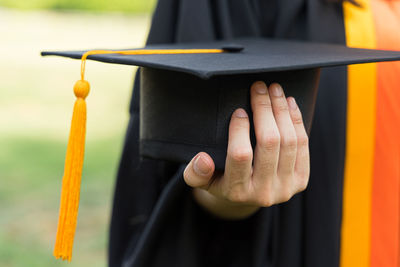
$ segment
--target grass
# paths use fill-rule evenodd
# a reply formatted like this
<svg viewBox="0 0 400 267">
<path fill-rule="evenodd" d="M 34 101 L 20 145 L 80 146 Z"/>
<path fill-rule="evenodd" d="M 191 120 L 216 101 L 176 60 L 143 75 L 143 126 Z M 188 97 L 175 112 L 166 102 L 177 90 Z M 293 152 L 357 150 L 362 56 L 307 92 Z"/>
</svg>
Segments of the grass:
<svg viewBox="0 0 400 267">
<path fill-rule="evenodd" d="M 0 204 L 2 215 L 0 219 L 0 266 L 56 266 L 64 264 L 52 258 L 52 246 L 54 242 L 57 220 L 59 197 L 65 148 L 65 142 L 55 140 L 21 137 L 19 138 L 3 138 L 0 142 L 2 149 L 0 153 L 0 166 L 2 181 Z M 99 140 L 87 143 L 87 149 L 83 180 L 81 187 L 81 202 L 78 226 L 74 252 L 73 266 L 98 266 L 105 265 L 105 257 L 106 237 L 114 179 L 122 139 L 117 137 L 106 140 Z"/>
<path fill-rule="evenodd" d="M 54 259 L 52 252 L 57 225 L 62 173 L 72 108 L 74 100 L 72 86 L 79 77 L 79 61 L 51 57 L 43 58 L 38 55 L 43 49 L 54 50 L 96 48 L 118 48 L 143 46 L 150 20 L 149 15 L 91 14 L 71 12 L 65 13 L 42 11 L 20 11 L 9 9 L 0 9 L 0 17 L 2 22 L 0 26 L 1 46 L 3 52 L 0 67 L 0 142 L 0 267 L 37 266 L 106 266 L 107 239 L 115 178 L 128 117 L 128 112 L 134 68 L 130 67 L 88 62 L 86 77 L 90 81 L 92 89 L 87 101 L 88 107 L 88 120 L 85 162 L 81 190 L 81 200 L 72 261 L 70 264 Z"/>
<path fill-rule="evenodd" d="M 19 9 L 28 10 L 42 9 L 51 10 L 76 10 L 98 12 L 110 12 L 137 13 L 146 13 L 151 12 L 155 4 L 156 0 L 116 0 L 112 1 L 104 0 L 84 0 L 86 1 L 78 0 L 0 0 L 0 6 L 11 8 L 15 8 Z"/>
</svg>

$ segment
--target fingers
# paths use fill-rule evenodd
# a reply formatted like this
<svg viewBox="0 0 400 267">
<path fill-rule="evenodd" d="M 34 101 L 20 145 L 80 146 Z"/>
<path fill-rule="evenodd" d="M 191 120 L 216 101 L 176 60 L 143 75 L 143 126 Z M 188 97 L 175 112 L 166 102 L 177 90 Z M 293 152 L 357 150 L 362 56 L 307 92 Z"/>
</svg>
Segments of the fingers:
<svg viewBox="0 0 400 267">
<path fill-rule="evenodd" d="M 295 166 L 295 171 L 297 178 L 297 187 L 299 191 L 303 191 L 307 187 L 309 175 L 310 167 L 309 155 L 308 140 L 308 136 L 305 129 L 303 122 L 302 117 L 300 110 L 297 105 L 295 100 L 293 97 L 289 97 L 287 100 L 289 106 L 289 110 L 290 114 L 296 134 L 297 138 L 297 150 Z"/>
<path fill-rule="evenodd" d="M 254 163 L 254 170 L 253 177 L 262 177 L 259 179 L 254 179 L 255 187 L 262 187 L 269 186 L 272 181 L 272 177 L 276 175 L 276 172 L 278 163 L 280 144 L 280 136 L 278 128 L 276 124 L 272 109 L 272 105 L 267 87 L 264 82 L 255 82 L 251 88 L 251 105 L 253 113 L 253 117 L 255 128 L 255 132 L 257 143 L 256 143 Z"/>
<path fill-rule="evenodd" d="M 286 98 L 280 84 L 273 83 L 268 89 L 264 82 L 255 82 L 251 88 L 251 100 L 256 138 L 256 144 L 254 162 L 253 174 L 251 178 L 255 189 L 253 201 L 264 206 L 282 202 L 289 200 L 294 194 L 303 190 L 307 186 L 309 170 L 308 138 L 303 123 L 300 112 L 293 98 Z"/>
<path fill-rule="evenodd" d="M 294 128 L 291 116 L 290 116 L 288 104 L 282 88 L 279 84 L 275 83 L 270 85 L 270 91 L 272 107 L 277 126 L 279 130 L 280 136 L 280 150 L 279 154 L 278 175 L 285 177 L 289 176 L 293 173 L 296 159 L 297 149 L 297 139 L 296 132 Z"/>
<path fill-rule="evenodd" d="M 248 191 L 249 181 L 251 175 L 252 169 L 253 150 L 252 149 L 250 139 L 250 125 L 247 113 L 242 109 L 237 109 L 232 115 L 229 127 L 229 135 L 226 161 L 225 168 L 224 179 L 221 179 L 216 185 L 223 196 L 229 199 L 234 199 L 238 201 L 244 197 L 242 193 Z"/>
<path fill-rule="evenodd" d="M 186 183 L 190 186 L 196 188 L 207 188 L 214 173 L 215 167 L 214 163 L 211 157 L 207 153 L 201 152 L 196 155 L 186 167 L 183 175 Z"/>
</svg>

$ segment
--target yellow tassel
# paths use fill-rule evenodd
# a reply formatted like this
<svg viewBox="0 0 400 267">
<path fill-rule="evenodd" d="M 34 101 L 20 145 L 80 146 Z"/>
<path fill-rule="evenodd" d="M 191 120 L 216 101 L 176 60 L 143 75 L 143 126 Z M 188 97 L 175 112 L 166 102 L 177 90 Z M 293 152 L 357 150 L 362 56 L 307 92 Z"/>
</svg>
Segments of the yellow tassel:
<svg viewBox="0 0 400 267">
<path fill-rule="evenodd" d="M 64 174 L 62 182 L 62 187 L 58 226 L 56 240 L 53 254 L 57 258 L 70 261 L 72 256 L 72 249 L 77 220 L 80 192 L 81 175 L 82 171 L 84 156 L 86 125 L 86 104 L 85 99 L 89 92 L 90 86 L 88 82 L 84 80 L 78 80 L 74 87 L 74 92 L 77 98 L 74 107 L 68 144 L 65 162 Z"/>
</svg>

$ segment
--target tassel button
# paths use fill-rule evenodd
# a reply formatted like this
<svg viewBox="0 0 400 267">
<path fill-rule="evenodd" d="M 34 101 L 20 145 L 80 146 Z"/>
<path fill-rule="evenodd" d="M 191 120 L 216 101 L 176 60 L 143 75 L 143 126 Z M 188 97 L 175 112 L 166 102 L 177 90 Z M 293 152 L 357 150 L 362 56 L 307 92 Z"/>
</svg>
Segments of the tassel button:
<svg viewBox="0 0 400 267">
<path fill-rule="evenodd" d="M 90 83 L 85 80 L 79 80 L 75 83 L 74 88 L 74 93 L 77 98 L 81 98 L 84 99 L 88 96 L 90 89 Z"/>
</svg>

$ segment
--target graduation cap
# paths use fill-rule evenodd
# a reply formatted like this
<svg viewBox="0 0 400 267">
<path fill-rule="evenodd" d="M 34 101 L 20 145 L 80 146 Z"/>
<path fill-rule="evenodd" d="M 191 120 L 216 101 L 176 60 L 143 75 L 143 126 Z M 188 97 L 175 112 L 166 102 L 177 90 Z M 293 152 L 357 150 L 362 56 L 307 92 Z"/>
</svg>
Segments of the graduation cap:
<svg viewBox="0 0 400 267">
<path fill-rule="evenodd" d="M 42 52 L 43 56 L 51 55 L 82 59 L 81 78 L 76 84 L 74 89 L 77 100 L 75 104 L 65 165 L 58 231 L 54 256 L 70 260 L 78 206 L 80 181 L 83 159 L 86 113 L 85 98 L 89 91 L 89 84 L 84 79 L 84 74 L 86 58 L 107 63 L 141 66 L 140 109 L 140 154 L 145 157 L 169 160 L 180 162 L 189 162 L 195 154 L 201 151 L 207 152 L 214 160 L 216 169 L 224 169 L 228 137 L 228 128 L 231 115 L 236 108 L 244 108 L 251 117 L 249 89 L 253 82 L 261 80 L 269 84 L 276 81 L 281 84 L 287 96 L 294 96 L 302 113 L 307 132 L 310 131 L 318 87 L 320 68 L 324 67 L 363 63 L 400 60 L 400 52 L 359 49 L 336 45 L 252 38 L 204 43 L 192 43 L 148 46 L 143 49 L 114 51 L 104 50 L 57 52 Z M 252 139 L 255 146 L 253 126 L 251 125 Z"/>
</svg>

